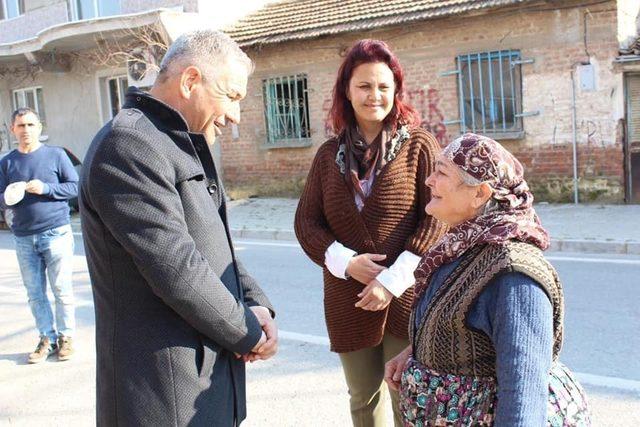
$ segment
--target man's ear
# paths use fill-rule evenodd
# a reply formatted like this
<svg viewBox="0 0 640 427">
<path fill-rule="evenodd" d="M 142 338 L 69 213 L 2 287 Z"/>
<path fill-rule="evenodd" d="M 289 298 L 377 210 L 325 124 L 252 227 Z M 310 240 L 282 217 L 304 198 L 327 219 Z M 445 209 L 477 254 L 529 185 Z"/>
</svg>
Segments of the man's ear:
<svg viewBox="0 0 640 427">
<path fill-rule="evenodd" d="M 479 185 L 475 186 L 475 192 L 472 203 L 474 208 L 478 209 L 486 204 L 490 199 L 492 197 L 493 191 L 489 184 L 485 182 Z"/>
<path fill-rule="evenodd" d="M 187 99 L 191 98 L 191 93 L 196 85 L 202 81 L 202 76 L 201 72 L 197 67 L 193 66 L 189 66 L 182 71 L 180 78 L 180 92 L 183 97 Z"/>
</svg>

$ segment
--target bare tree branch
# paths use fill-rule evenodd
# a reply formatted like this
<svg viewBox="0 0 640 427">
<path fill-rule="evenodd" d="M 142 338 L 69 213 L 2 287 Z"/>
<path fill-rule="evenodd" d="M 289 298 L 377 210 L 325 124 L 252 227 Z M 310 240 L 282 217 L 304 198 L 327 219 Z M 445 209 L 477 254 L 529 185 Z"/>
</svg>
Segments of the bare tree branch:
<svg viewBox="0 0 640 427">
<path fill-rule="evenodd" d="M 148 72 L 159 70 L 158 63 L 166 51 L 168 46 L 155 25 L 150 25 L 141 27 L 125 29 L 107 34 L 99 33 L 95 35 L 95 47 L 87 50 L 64 53 L 59 53 L 55 51 L 47 52 L 35 52 L 38 61 L 33 65 L 25 59 L 24 62 L 10 65 L 0 65 L 0 78 L 9 80 L 15 86 L 34 80 L 37 75 L 49 67 L 57 67 L 61 69 L 73 69 L 77 72 L 89 75 L 93 73 L 96 68 L 117 68 L 127 65 L 131 60 L 139 64 L 139 69 L 144 70 L 142 77 Z"/>
<path fill-rule="evenodd" d="M 164 54 L 168 47 L 157 29 L 153 26 L 145 26 L 132 29 L 125 29 L 106 37 L 102 34 L 97 34 L 95 38 L 96 42 L 96 48 L 89 51 L 76 53 L 77 62 L 87 62 L 87 65 L 111 68 L 120 67 L 132 61 L 142 64 L 146 72 L 159 70 L 158 61 Z"/>
</svg>

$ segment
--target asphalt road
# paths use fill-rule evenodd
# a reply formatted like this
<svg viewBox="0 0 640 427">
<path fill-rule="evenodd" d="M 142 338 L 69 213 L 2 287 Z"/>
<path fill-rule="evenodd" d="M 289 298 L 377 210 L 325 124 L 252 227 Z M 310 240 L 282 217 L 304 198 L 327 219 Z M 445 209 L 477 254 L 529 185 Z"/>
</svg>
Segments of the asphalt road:
<svg viewBox="0 0 640 427">
<path fill-rule="evenodd" d="M 248 366 L 248 398 L 249 416 L 244 426 L 350 426 L 347 394 L 338 358 L 328 350 L 322 307 L 322 286 L 320 269 L 309 261 L 295 243 L 237 240 L 236 245 L 239 255 L 249 270 L 258 279 L 276 307 L 281 336 L 280 351 L 274 359 Z M 640 333 L 640 312 L 637 307 L 640 296 L 640 257 L 548 253 L 563 280 L 566 300 L 565 343 L 561 360 L 578 374 L 587 391 L 594 414 L 595 425 L 640 426 Z M 58 362 L 53 358 L 39 365 L 25 365 L 26 354 L 35 346 L 37 339 L 21 282 L 11 235 L 0 231 L 0 383 L 0 425 L 94 425 L 94 366 L 93 309 L 91 293 L 81 242 L 77 240 L 74 280 L 77 302 L 78 331 L 77 336 L 78 356 L 70 362 Z"/>
</svg>

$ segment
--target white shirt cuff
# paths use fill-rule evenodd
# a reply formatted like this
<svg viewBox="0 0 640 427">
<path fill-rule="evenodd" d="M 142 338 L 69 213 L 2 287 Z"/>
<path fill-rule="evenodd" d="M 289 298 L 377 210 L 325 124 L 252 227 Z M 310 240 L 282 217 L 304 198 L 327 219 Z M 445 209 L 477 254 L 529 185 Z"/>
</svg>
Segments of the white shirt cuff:
<svg viewBox="0 0 640 427">
<path fill-rule="evenodd" d="M 414 284 L 415 279 L 413 274 L 419 263 L 422 258 L 409 251 L 403 251 L 393 265 L 379 273 L 376 279 L 390 292 L 396 297 L 400 297 L 406 290 Z"/>
<path fill-rule="evenodd" d="M 327 249 L 325 253 L 325 265 L 331 274 L 338 278 L 346 280 L 346 269 L 349 262 L 352 257 L 358 253 L 344 246 L 339 241 L 334 241 Z"/>
</svg>

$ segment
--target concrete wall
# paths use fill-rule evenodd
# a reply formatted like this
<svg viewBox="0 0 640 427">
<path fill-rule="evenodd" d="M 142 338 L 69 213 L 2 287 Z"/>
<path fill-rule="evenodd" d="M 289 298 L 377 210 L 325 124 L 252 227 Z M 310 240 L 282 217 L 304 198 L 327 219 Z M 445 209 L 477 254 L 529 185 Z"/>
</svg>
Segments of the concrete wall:
<svg viewBox="0 0 640 427">
<path fill-rule="evenodd" d="M 571 197 L 572 149 L 572 106 L 571 71 L 577 62 L 591 60 L 597 72 L 597 86 L 594 92 L 577 91 L 577 133 L 581 194 L 583 198 L 623 201 L 623 156 L 618 124 L 623 115 L 622 74 L 613 70 L 612 63 L 618 50 L 616 5 L 613 1 L 588 8 L 572 8 L 552 11 L 495 13 L 469 17 L 448 18 L 374 31 L 354 33 L 311 40 L 268 45 L 247 51 L 256 63 L 256 71 L 249 84 L 248 95 L 242 106 L 242 123 L 238 126 L 239 137 L 234 140 L 229 129 L 221 136 L 225 179 L 232 184 L 305 176 L 317 148 L 329 136 L 324 122 L 331 100 L 331 92 L 343 50 L 360 38 L 377 38 L 387 41 L 399 57 L 405 69 L 407 98 L 420 111 L 424 127 L 435 132 L 443 145 L 460 135 L 459 125 L 445 126 L 443 121 L 459 119 L 457 80 L 454 76 L 440 77 L 440 73 L 455 69 L 456 55 L 496 50 L 519 49 L 522 57 L 535 59 L 533 64 L 522 65 L 523 111 L 540 111 L 539 115 L 523 119 L 525 134 L 523 139 L 502 142 L 524 162 L 529 180 L 543 200 Z M 313 146 L 306 148 L 264 149 L 266 138 L 262 78 L 283 76 L 291 73 L 306 73 L 308 77 L 310 118 Z M 583 45 L 586 12 L 587 52 Z"/>
<path fill-rule="evenodd" d="M 68 20 L 67 2 L 63 0 L 45 2 L 40 0 L 25 0 L 25 14 L 19 16 L 15 18 L 0 21 L 0 43 L 8 43 L 33 37 L 40 31 L 51 26 L 69 21 Z"/>
<path fill-rule="evenodd" d="M 96 70 L 91 70 L 90 74 L 85 71 L 75 70 L 69 73 L 58 74 L 54 73 L 43 73 L 41 77 L 44 92 L 49 132 L 49 143 L 53 145 L 61 145 L 68 148 L 82 160 L 90 142 L 97 131 L 103 124 L 99 108 L 99 97 Z"/>
<path fill-rule="evenodd" d="M 12 111 L 12 107 L 9 89 L 7 79 L 0 79 L 0 152 L 5 151 L 10 148 L 9 146 L 9 142 L 11 138 L 10 133 L 10 116 Z"/>
<path fill-rule="evenodd" d="M 43 90 L 44 108 L 47 123 L 44 134 L 48 136 L 47 144 L 65 146 L 82 160 L 93 137 L 97 131 L 105 122 L 101 110 L 101 103 L 103 99 L 100 94 L 99 82 L 105 77 L 111 75 L 118 75 L 120 70 L 111 70 L 99 68 L 89 68 L 85 67 L 77 67 L 66 73 L 38 73 L 32 78 L 1 79 L 0 88 L 0 127 L 5 123 L 10 125 L 10 116 L 13 106 L 11 100 L 12 90 L 28 87 L 41 86 Z"/>
</svg>

